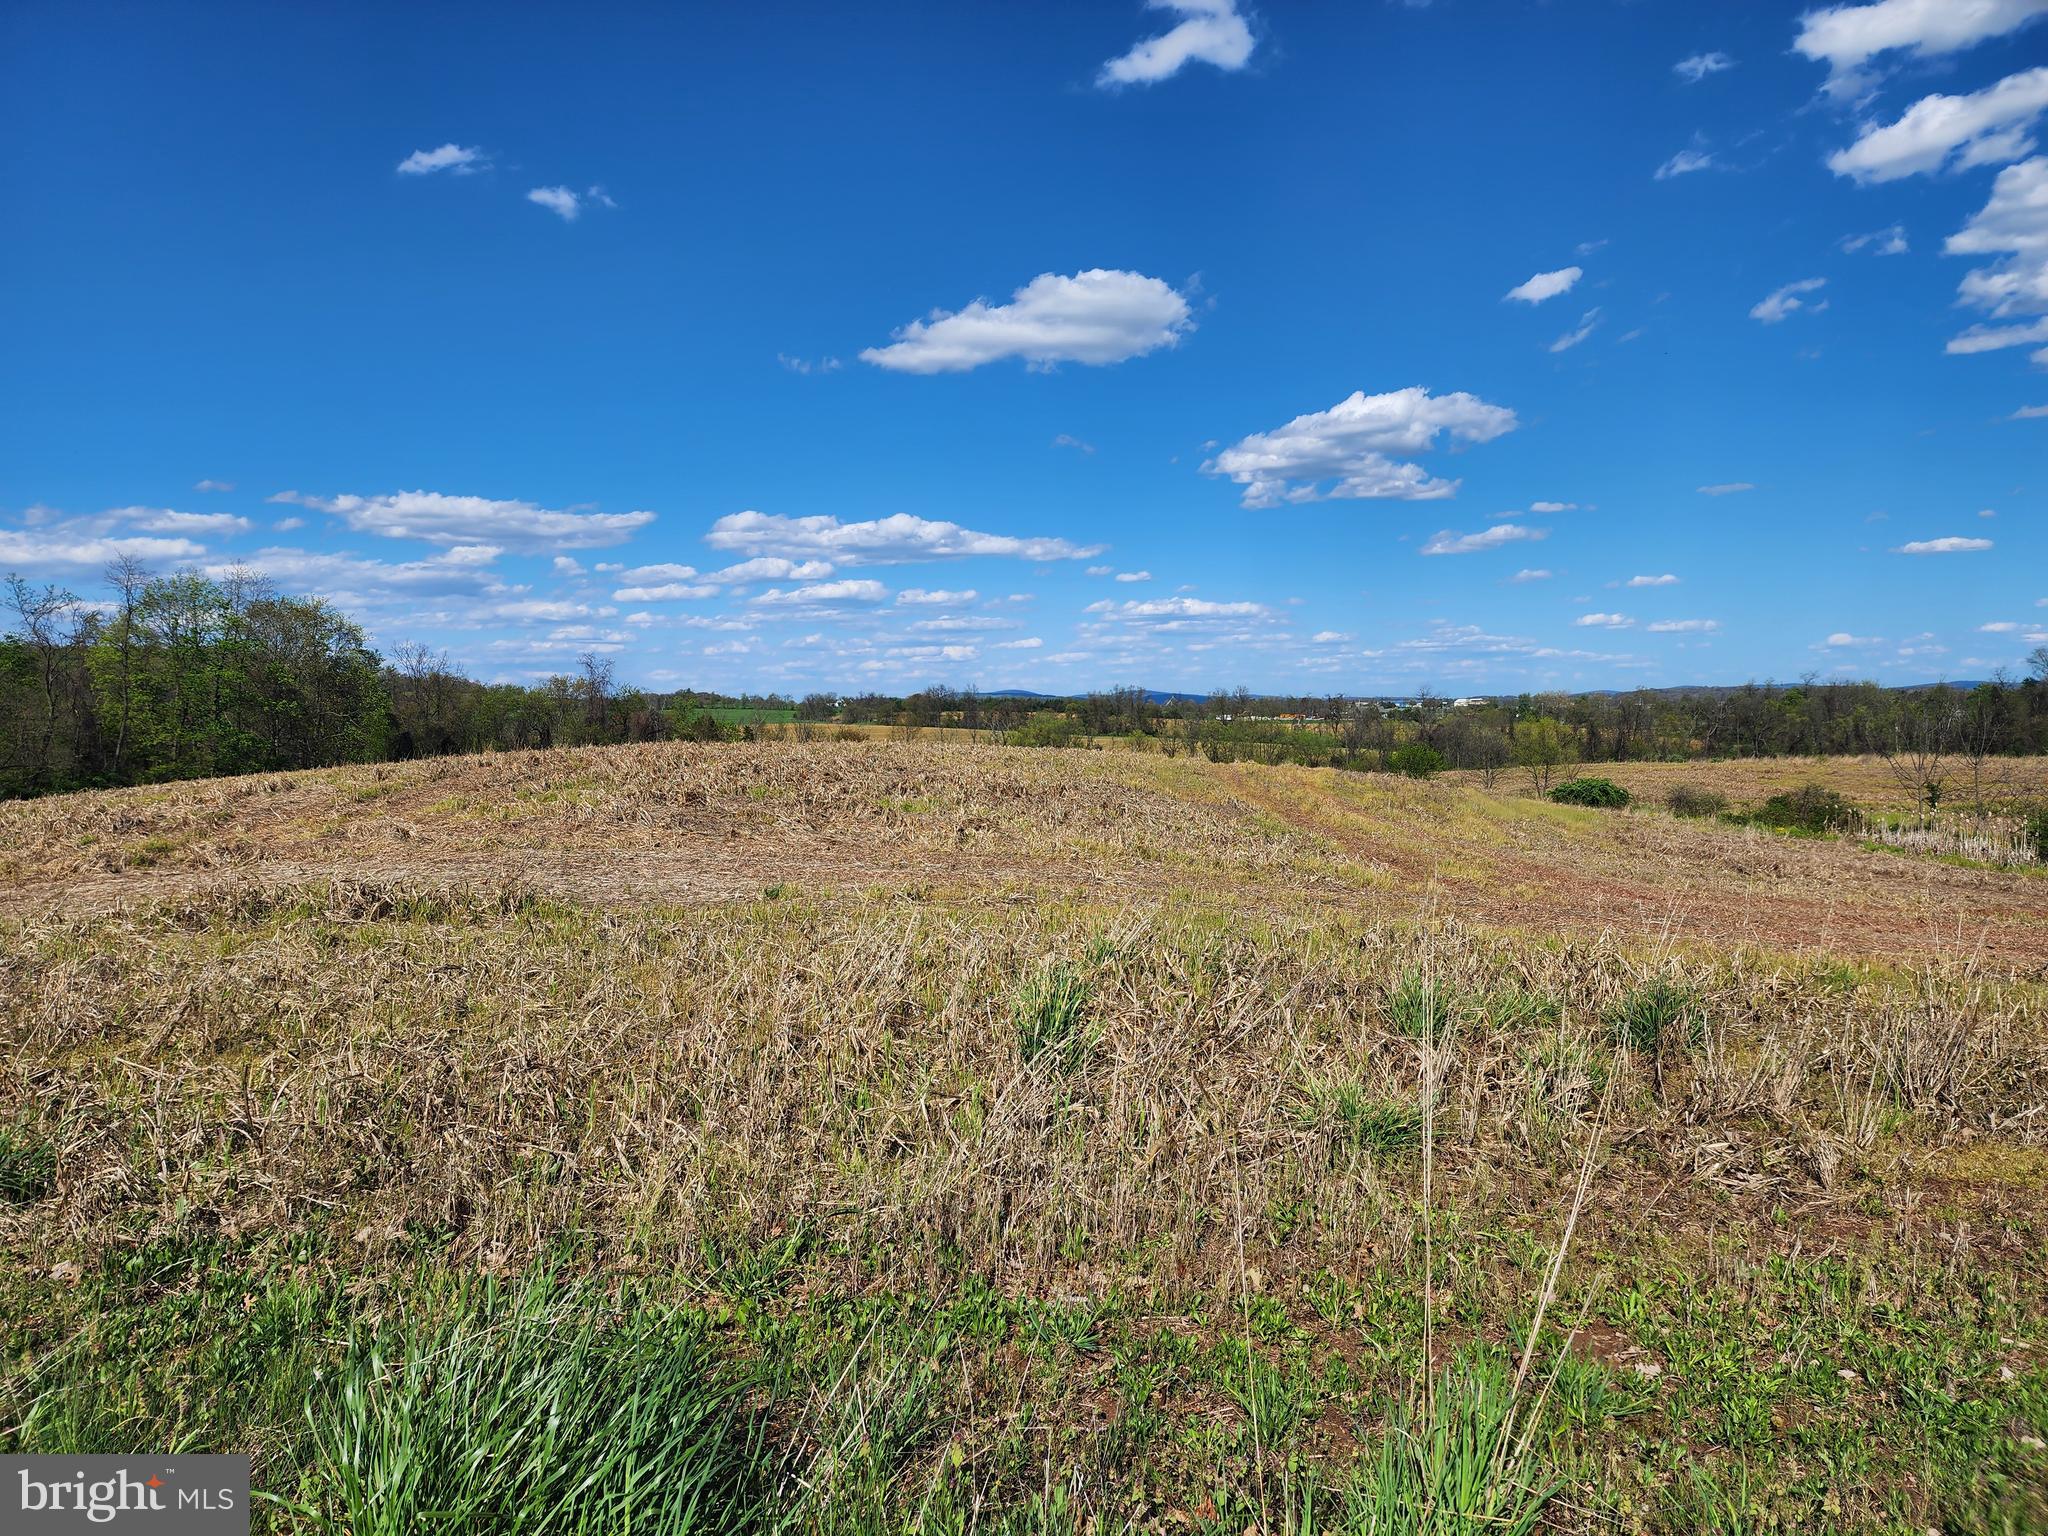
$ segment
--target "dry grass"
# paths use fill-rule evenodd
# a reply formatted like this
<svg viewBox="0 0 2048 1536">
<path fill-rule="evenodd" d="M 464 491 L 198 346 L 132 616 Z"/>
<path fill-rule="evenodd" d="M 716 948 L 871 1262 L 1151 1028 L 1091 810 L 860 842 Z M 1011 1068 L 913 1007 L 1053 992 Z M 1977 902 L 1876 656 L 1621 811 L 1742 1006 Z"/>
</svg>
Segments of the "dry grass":
<svg viewBox="0 0 2048 1536">
<path fill-rule="evenodd" d="M 875 1521 L 819 1529 L 968 1529 L 1028 1509 L 1035 1529 L 1300 1530 L 1335 1517 L 1413 1382 L 1478 1358 L 1545 1383 L 1537 1457 L 1567 1492 L 1546 1518 L 1563 1530 L 2027 1528 L 2048 1506 L 2029 1437 L 2048 1425 L 2048 991 L 2033 969 L 2048 948 L 2041 879 L 1647 814 L 1598 814 L 1455 785 L 1123 755 L 778 743 L 509 756 L 78 796 L 0 809 L 10 880 L 0 935 L 0 1148 L 48 1149 L 0 1206 L 1 1435 L 79 1446 L 35 1425 L 61 1387 L 110 1417 L 293 1464 L 292 1434 L 220 1406 L 245 1388 L 198 1388 L 205 1338 L 298 1296 L 294 1341 L 346 1335 L 303 1317 L 394 1316 L 449 1277 L 565 1269 L 618 1298 L 688 1300 L 732 1357 L 760 1361 L 777 1431 Z M 144 1359 L 127 1351 L 142 1316 L 188 1318 Z M 1582 1190 L 1574 1260 L 1549 1260 Z M 304 1370 L 334 1365 L 329 1344 L 293 1344 Z"/>
<path fill-rule="evenodd" d="M 956 746 L 762 743 L 734 746 L 667 745 L 492 756 L 67 796 L 0 808 L 0 908 L 82 910 L 205 890 L 220 879 L 292 882 L 371 875 L 461 882 L 515 877 L 547 892 L 606 904 L 740 899 L 779 882 L 841 890 L 922 888 L 990 897 L 1076 887 L 1151 904 L 1189 888 L 1275 914 L 1369 910 L 1389 915 L 1440 914 L 1541 931 L 1692 936 L 1705 942 L 1876 955 L 1969 958 L 2011 970 L 2048 965 L 2048 881 L 2021 871 L 1985 870 L 1641 812 L 1620 816 L 1546 804 L 1502 788 L 1116 752 L 1041 752 Z M 1758 765 L 1744 800 L 1774 785 L 1782 765 Z"/>
</svg>

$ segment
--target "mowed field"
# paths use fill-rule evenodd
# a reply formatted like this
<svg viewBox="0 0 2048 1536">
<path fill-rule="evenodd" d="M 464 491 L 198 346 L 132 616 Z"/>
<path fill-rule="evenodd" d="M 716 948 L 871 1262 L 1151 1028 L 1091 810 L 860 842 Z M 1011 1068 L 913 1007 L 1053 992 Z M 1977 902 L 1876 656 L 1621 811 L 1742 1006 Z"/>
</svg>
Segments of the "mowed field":
<svg viewBox="0 0 2048 1536">
<path fill-rule="evenodd" d="M 1496 786 L 1099 752 L 832 741 L 630 747 L 519 754 L 167 786 L 0 805 L 0 1451 L 251 1450 L 264 1529 L 1040 1531 L 2032 1531 L 2048 1529 L 2048 888 L 2043 875 L 1664 815 L 1568 809 Z M 1816 778 L 1877 809 L 1890 803 L 1880 764 L 1618 769 L 1639 793 L 1681 776 L 1745 803 Z"/>
</svg>

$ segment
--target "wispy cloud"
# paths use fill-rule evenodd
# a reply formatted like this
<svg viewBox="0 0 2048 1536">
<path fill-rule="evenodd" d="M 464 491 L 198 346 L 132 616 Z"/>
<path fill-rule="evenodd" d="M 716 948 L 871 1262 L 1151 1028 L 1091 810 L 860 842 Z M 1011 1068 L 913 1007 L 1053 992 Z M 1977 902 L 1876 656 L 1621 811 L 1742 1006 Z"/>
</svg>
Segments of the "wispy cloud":
<svg viewBox="0 0 2048 1536">
<path fill-rule="evenodd" d="M 1246 20 L 1237 12 L 1234 0 L 1146 0 L 1151 8 L 1170 11 L 1185 18 L 1167 32 L 1142 40 L 1125 53 L 1104 63 L 1097 77 L 1097 85 L 1107 90 L 1134 84 L 1153 84 L 1170 78 L 1190 63 L 1204 62 L 1230 73 L 1245 68 L 1256 44 Z"/>
<path fill-rule="evenodd" d="M 1665 180 L 1710 169 L 1717 165 L 1712 152 L 1696 149 L 1685 149 L 1676 153 L 1658 167 L 1654 173 L 1654 180 Z"/>
<path fill-rule="evenodd" d="M 1477 532 L 1461 534 L 1451 530 L 1440 530 L 1421 546 L 1419 553 L 1425 556 L 1461 555 L 1486 551 L 1516 542 L 1539 541 L 1548 537 L 1549 530 L 1511 523 L 1501 523 Z"/>
<path fill-rule="evenodd" d="M 445 172 L 457 175 L 469 175 L 488 168 L 491 161 L 480 148 L 463 146 L 450 142 L 430 150 L 415 150 L 396 166 L 397 172 L 403 175 L 422 176 Z"/>
<path fill-rule="evenodd" d="M 1728 482 L 1715 484 L 1702 485 L 1696 488 L 1699 494 L 1716 497 L 1747 492 L 1757 489 L 1754 484 L 1747 482 Z"/>
<path fill-rule="evenodd" d="M 1554 354 L 1566 351 L 1577 346 L 1587 339 L 1601 322 L 1602 311 L 1598 306 L 1585 313 L 1577 327 L 1559 337 L 1551 343 L 1548 350 Z"/>
<path fill-rule="evenodd" d="M 1751 308 L 1750 317 L 1766 324 L 1778 324 L 1797 311 L 1817 312 L 1827 307 L 1825 300 L 1815 303 L 1808 301 L 1802 296 L 1817 292 L 1826 285 L 1826 278 L 1811 278 L 1786 284 L 1775 290 Z"/>
<path fill-rule="evenodd" d="M 1673 72 L 1688 84 L 1695 84 L 1712 74 L 1732 69 L 1736 61 L 1724 52 L 1712 51 L 1693 55 L 1679 61 L 1673 67 Z"/>
<path fill-rule="evenodd" d="M 1908 542 L 1896 548 L 1895 553 L 1918 556 L 1987 551 L 1993 547 L 1993 540 L 1974 537 L 1946 536 L 1928 540 Z"/>
</svg>

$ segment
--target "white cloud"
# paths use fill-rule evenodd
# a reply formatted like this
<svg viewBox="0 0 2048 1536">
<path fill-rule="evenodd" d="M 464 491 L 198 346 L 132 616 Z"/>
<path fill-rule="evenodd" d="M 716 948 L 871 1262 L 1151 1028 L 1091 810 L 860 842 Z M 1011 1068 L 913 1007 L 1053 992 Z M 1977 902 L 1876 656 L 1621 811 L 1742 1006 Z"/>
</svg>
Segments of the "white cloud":
<svg viewBox="0 0 2048 1536">
<path fill-rule="evenodd" d="M 618 588 L 612 594 L 614 601 L 634 603 L 698 600 L 716 595 L 722 590 L 716 585 L 701 582 L 674 581 L 650 585 L 629 585 Z"/>
<path fill-rule="evenodd" d="M 1087 576 L 1096 578 L 1113 575 L 1114 567 L 1109 565 L 1090 565 L 1085 572 Z"/>
<path fill-rule="evenodd" d="M 1715 166 L 1715 159 L 1710 152 L 1694 149 L 1686 149 L 1678 152 L 1660 165 L 1654 173 L 1654 180 L 1665 180 L 1709 169 Z"/>
<path fill-rule="evenodd" d="M 1587 339 L 1600 322 L 1602 311 L 1598 306 L 1584 313 L 1577 328 L 1558 337 L 1547 349 L 1554 355 L 1575 347 Z"/>
<path fill-rule="evenodd" d="M 843 367 L 842 361 L 834 356 L 825 356 L 814 360 L 777 352 L 777 359 L 780 365 L 789 371 L 801 375 L 836 372 Z"/>
<path fill-rule="evenodd" d="M 204 555 L 205 547 L 188 539 L 133 536 L 108 536 L 92 523 L 72 521 L 24 530 L 0 529 L 0 569 L 28 571 L 94 569 L 123 556 L 146 562 L 186 561 Z"/>
<path fill-rule="evenodd" d="M 1681 60 L 1673 66 L 1673 71 L 1686 83 L 1695 84 L 1711 74 L 1734 68 L 1735 61 L 1724 52 L 1712 51 L 1697 54 Z"/>
<path fill-rule="evenodd" d="M 550 210 L 569 222 L 575 221 L 581 214 L 581 201 L 577 193 L 566 187 L 552 186 L 531 189 L 526 195 L 527 200 Z"/>
<path fill-rule="evenodd" d="M 1988 201 L 1946 244 L 1947 253 L 1965 255 L 2001 255 L 2006 259 L 1968 272 L 1959 285 L 1960 301 L 2003 319 L 2048 313 L 2048 157 L 2038 156 L 2001 170 Z M 2048 340 L 2048 321 L 2005 329 L 1972 327 L 1947 344 L 1950 353 L 1972 352 Z M 2048 352 L 2037 353 L 2034 360 L 2048 366 Z"/>
<path fill-rule="evenodd" d="M 830 558 L 846 564 L 881 564 L 955 557 L 988 556 L 1043 561 L 1090 558 L 1100 553 L 1103 545 L 1078 546 L 1060 538 L 1006 536 L 970 530 L 954 523 L 901 513 L 870 521 L 844 522 L 831 515 L 790 517 L 749 510 L 719 518 L 704 539 L 711 547 L 750 554 Z"/>
<path fill-rule="evenodd" d="M 1860 637 L 1847 632 L 1837 632 L 1829 634 L 1821 644 L 1828 648 L 1865 647 L 1884 643 L 1882 637 Z"/>
<path fill-rule="evenodd" d="M 468 175 L 489 167 L 490 161 L 480 148 L 464 147 L 451 142 L 430 150 L 416 150 L 397 165 L 397 173 L 407 175 L 427 175 L 445 171 L 458 175 Z"/>
<path fill-rule="evenodd" d="M 1804 14 L 1794 48 L 1802 55 L 1831 69 L 1826 89 L 1838 98 L 1855 96 L 1869 84 L 1865 65 L 1881 54 L 1899 50 L 1924 58 L 1958 51 L 2013 30 L 2048 12 L 2048 0 L 1880 0 L 1873 4 L 1833 6 Z"/>
<path fill-rule="evenodd" d="M 1311 637 L 1311 643 L 1320 645 L 1344 643 L 1352 638 L 1349 634 L 1341 632 L 1324 630 L 1316 633 Z"/>
<path fill-rule="evenodd" d="M 2048 65 L 2012 75 L 1967 96 L 1930 95 L 1913 104 L 1897 121 L 1887 125 L 1866 125 L 1852 145 L 1829 156 L 1827 163 L 1834 172 L 1866 184 L 1886 182 L 1942 169 L 2001 163 L 2027 155 L 2034 147 L 2029 131 L 2031 124 L 2048 106 Z"/>
<path fill-rule="evenodd" d="M 1652 588 L 1679 584 L 1680 579 L 1674 574 L 1665 573 L 1654 575 L 1634 575 L 1624 584 L 1631 588 Z"/>
<path fill-rule="evenodd" d="M 1107 89 L 1133 84 L 1152 84 L 1169 78 L 1190 62 L 1205 62 L 1229 73 L 1244 69 L 1255 46 L 1248 23 L 1236 11 L 1234 0 L 1146 0 L 1152 8 L 1169 10 L 1185 18 L 1165 33 L 1141 41 L 1124 54 L 1105 63 L 1097 76 L 1097 86 Z"/>
<path fill-rule="evenodd" d="M 863 361 L 888 369 L 923 374 L 964 371 L 1003 359 L 1020 358 L 1036 370 L 1066 362 L 1105 366 L 1175 345 L 1193 326 L 1187 299 L 1164 280 L 1129 271 L 1092 269 L 1066 276 L 1045 272 L 1014 292 L 1009 303 L 995 306 L 980 298 L 955 313 L 935 309 L 930 317 L 895 329 L 890 345 L 862 350 Z"/>
<path fill-rule="evenodd" d="M 231 535 L 248 531 L 252 525 L 248 518 L 228 513 L 195 514 L 166 509 L 130 507 L 117 510 L 111 515 L 146 531 L 159 533 Z"/>
<path fill-rule="evenodd" d="M 271 525 L 275 532 L 290 532 L 295 531 L 305 526 L 305 519 L 295 516 L 289 516 L 278 520 Z"/>
<path fill-rule="evenodd" d="M 1440 530 L 1421 546 L 1419 553 L 1425 556 L 1459 555 L 1495 549 L 1509 543 L 1541 540 L 1548 537 L 1549 530 L 1502 522 L 1477 533 L 1459 534 L 1451 530 Z"/>
<path fill-rule="evenodd" d="M 1535 568 L 1526 568 L 1516 572 L 1510 579 L 1511 583 L 1520 584 L 1552 579 L 1553 574 L 1549 569 Z"/>
<path fill-rule="evenodd" d="M 2019 623 L 2011 621 L 1986 622 L 1978 627 L 1979 632 L 2001 634 L 2018 632 L 2022 627 Z"/>
<path fill-rule="evenodd" d="M 1751 317 L 1765 324 L 1778 324 L 1794 312 L 1801 310 L 1817 311 L 1826 307 L 1826 300 L 1814 305 L 1809 303 L 1800 296 L 1816 292 L 1825 286 L 1826 278 L 1813 278 L 1789 283 L 1777 289 L 1753 306 L 1749 313 Z"/>
<path fill-rule="evenodd" d="M 1754 484 L 1747 482 L 1730 482 L 1697 486 L 1698 493 L 1714 497 L 1751 491 L 1756 488 Z"/>
<path fill-rule="evenodd" d="M 950 605 L 971 602 L 980 595 L 975 589 L 953 590 L 910 588 L 897 592 L 896 603 L 908 605 Z"/>
<path fill-rule="evenodd" d="M 1037 637 L 1027 637 L 1009 641 L 997 642 L 994 648 L 1001 649 L 1034 649 L 1041 648 L 1044 643 L 1042 639 Z"/>
<path fill-rule="evenodd" d="M 1629 616 L 1617 613 L 1596 613 L 1582 614 L 1573 621 L 1576 627 L 1597 627 L 1613 629 L 1633 627 L 1635 620 Z"/>
<path fill-rule="evenodd" d="M 1247 601 L 1217 601 L 1178 596 L 1174 597 L 1116 603 L 1104 600 L 1088 605 L 1087 612 L 1128 620 L 1243 618 L 1266 616 L 1270 611 L 1265 605 Z"/>
<path fill-rule="evenodd" d="M 1903 227 L 1896 223 L 1884 229 L 1844 238 L 1840 243 L 1845 252 L 1854 253 L 1870 247 L 1875 255 L 1895 255 L 1908 253 L 1909 247 Z"/>
<path fill-rule="evenodd" d="M 1929 555 L 1990 550 L 1994 542 L 1988 539 L 1971 537 L 1947 536 L 1934 539 L 1909 542 L 1898 547 L 1894 552 L 1909 555 Z"/>
<path fill-rule="evenodd" d="M 450 549 L 416 561 L 393 563 L 345 554 L 274 546 L 207 567 L 207 574 L 219 577 L 239 567 L 259 571 L 287 589 L 315 594 L 352 613 L 398 612 L 415 622 L 461 623 L 491 616 L 473 608 L 429 614 L 422 611 L 422 600 L 436 597 L 473 599 L 504 595 L 507 591 L 490 564 L 497 551 L 488 545 Z"/>
<path fill-rule="evenodd" d="M 1504 300 L 1512 300 L 1534 305 L 1567 292 L 1577 283 L 1583 274 L 1582 269 L 1575 265 L 1554 271 L 1538 273 L 1511 290 L 1504 296 Z"/>
<path fill-rule="evenodd" d="M 1153 579 L 1149 570 L 1118 572 L 1114 578 L 1117 582 L 1124 583 L 1148 582 Z"/>
<path fill-rule="evenodd" d="M 1052 440 L 1052 446 L 1072 448 L 1086 455 L 1093 455 L 1097 450 L 1093 444 L 1067 433 L 1059 433 Z"/>
<path fill-rule="evenodd" d="M 1243 505 L 1258 508 L 1331 499 L 1441 499 L 1455 494 L 1458 481 L 1431 478 L 1420 466 L 1388 457 L 1429 451 L 1445 433 L 1455 442 L 1486 443 L 1516 428 L 1516 413 L 1464 392 L 1435 397 L 1419 386 L 1371 396 L 1357 392 L 1330 409 L 1299 416 L 1280 428 L 1248 436 L 1201 466 L 1205 473 L 1226 476 L 1244 488 Z"/>
<path fill-rule="evenodd" d="M 702 580 L 727 585 L 743 584 L 763 580 L 785 580 L 812 581 L 832 575 L 835 568 L 830 561 L 814 559 L 794 560 L 777 556 L 751 558 L 705 574 Z"/>
<path fill-rule="evenodd" d="M 207 478 L 196 482 L 193 489 L 200 492 L 216 492 L 223 493 L 235 491 L 236 487 L 233 482 L 225 482 Z"/>
<path fill-rule="evenodd" d="M 1538 514 L 1550 514 L 1578 510 L 1579 504 L 1570 502 L 1550 501 L 1536 501 L 1531 503 L 1530 512 Z"/>
<path fill-rule="evenodd" d="M 1661 620 L 1650 623 L 1647 627 L 1649 633 L 1708 633 L 1718 631 L 1720 627 L 1719 621 L 1708 619 L 1683 619 L 1679 620 Z"/>
<path fill-rule="evenodd" d="M 2019 407 L 2006 419 L 2014 421 L 2041 419 L 2048 419 L 2048 405 Z"/>
<path fill-rule="evenodd" d="M 607 514 L 549 510 L 524 501 L 441 494 L 417 490 L 375 496 L 345 495 L 325 499 L 287 491 L 266 498 L 271 502 L 297 505 L 339 516 L 355 531 L 446 545 L 487 541 L 534 551 L 596 548 L 620 543 L 656 518 L 647 510 Z"/>
<path fill-rule="evenodd" d="M 869 579 L 847 579 L 790 589 L 772 588 L 748 600 L 753 604 L 765 606 L 811 606 L 846 601 L 872 602 L 884 599 L 889 594 L 881 582 Z"/>
</svg>

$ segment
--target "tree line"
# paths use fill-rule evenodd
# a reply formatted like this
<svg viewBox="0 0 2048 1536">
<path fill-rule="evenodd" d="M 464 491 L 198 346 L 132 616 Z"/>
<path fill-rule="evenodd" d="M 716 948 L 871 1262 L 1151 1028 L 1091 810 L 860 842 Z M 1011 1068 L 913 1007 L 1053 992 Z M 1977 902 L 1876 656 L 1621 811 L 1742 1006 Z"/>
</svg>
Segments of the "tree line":
<svg viewBox="0 0 2048 1536">
<path fill-rule="evenodd" d="M 2025 679 L 2000 676 L 1968 688 L 1889 689 L 1867 682 L 1754 683 L 1734 688 L 1538 695 L 1451 702 L 1425 690 L 1410 699 L 1257 695 L 1246 689 L 1162 700 L 1131 686 L 1063 698 L 985 694 L 935 685 L 906 695 L 653 693 L 618 686 L 610 659 L 585 653 L 571 671 L 529 684 L 481 684 L 421 644 L 378 655 L 356 623 L 322 599 L 283 596 L 258 575 L 153 574 L 125 558 L 107 569 L 108 599 L 88 602 L 63 587 L 7 577 L 3 604 L 11 619 L 0 641 L 0 796 L 24 796 L 69 789 L 490 750 L 674 739 L 725 739 L 751 731 L 747 719 L 793 721 L 797 731 L 832 723 L 955 729 L 1021 745 L 1071 745 L 1113 736 L 1150 737 L 1158 747 L 1208 756 L 1428 771 L 1436 766 L 1481 770 L 1638 759 L 1874 753 L 1923 778 L 1985 777 L 2000 759 L 2048 753 L 2048 646 L 2035 650 Z"/>
</svg>

